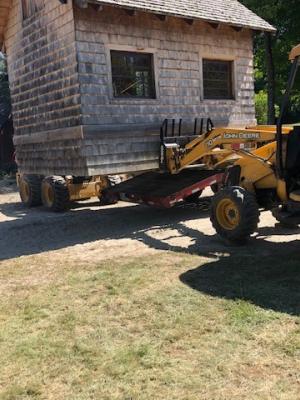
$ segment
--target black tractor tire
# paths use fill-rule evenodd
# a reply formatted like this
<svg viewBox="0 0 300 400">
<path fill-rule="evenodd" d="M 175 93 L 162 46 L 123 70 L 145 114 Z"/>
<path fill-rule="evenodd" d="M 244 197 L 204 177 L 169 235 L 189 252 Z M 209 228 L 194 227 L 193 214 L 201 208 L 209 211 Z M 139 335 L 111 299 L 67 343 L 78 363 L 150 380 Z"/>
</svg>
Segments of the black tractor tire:
<svg viewBox="0 0 300 400">
<path fill-rule="evenodd" d="M 106 179 L 107 186 L 106 184 L 106 189 L 102 190 L 101 195 L 98 197 L 100 206 L 105 206 L 117 204 L 119 201 L 119 197 L 113 193 L 110 192 L 110 189 L 122 182 L 119 176 L 115 175 L 117 176 L 107 176 Z"/>
<path fill-rule="evenodd" d="M 290 229 L 294 230 L 299 228 L 298 221 L 295 221 L 295 218 L 287 211 L 285 206 L 280 206 L 272 209 L 272 213 L 273 217 L 277 220 L 278 224 L 283 228 Z"/>
<path fill-rule="evenodd" d="M 114 194 L 109 193 L 109 190 L 104 190 L 101 195 L 101 196 L 97 197 L 99 198 L 99 202 L 100 206 L 105 206 L 117 204 L 119 201 L 119 199 L 117 195 L 112 195 Z"/>
<path fill-rule="evenodd" d="M 31 208 L 34 207 L 39 206 L 42 204 L 41 195 L 41 186 L 42 178 L 38 175 L 23 175 L 20 177 L 19 184 L 19 191 L 22 203 L 27 207 Z"/>
<path fill-rule="evenodd" d="M 56 212 L 60 212 L 64 211 L 68 209 L 70 205 L 70 197 L 68 187 L 66 181 L 63 177 L 59 176 L 49 176 L 44 179 L 42 183 L 42 196 L 41 194 L 43 205 L 50 210 Z"/>
<path fill-rule="evenodd" d="M 203 190 L 201 190 L 185 198 L 184 199 L 185 202 L 188 203 L 197 203 L 203 192 Z"/>
<path fill-rule="evenodd" d="M 216 193 L 212 200 L 211 207 L 211 221 L 214 228 L 219 235 L 226 240 L 235 244 L 244 244 L 251 235 L 256 231 L 259 220 L 259 208 L 255 196 L 245 189 L 238 186 L 231 186 L 223 189 Z"/>
<path fill-rule="evenodd" d="M 212 192 L 215 194 L 219 191 L 220 187 L 220 184 L 216 183 L 214 184 L 212 184 L 210 188 L 211 188 Z"/>
</svg>

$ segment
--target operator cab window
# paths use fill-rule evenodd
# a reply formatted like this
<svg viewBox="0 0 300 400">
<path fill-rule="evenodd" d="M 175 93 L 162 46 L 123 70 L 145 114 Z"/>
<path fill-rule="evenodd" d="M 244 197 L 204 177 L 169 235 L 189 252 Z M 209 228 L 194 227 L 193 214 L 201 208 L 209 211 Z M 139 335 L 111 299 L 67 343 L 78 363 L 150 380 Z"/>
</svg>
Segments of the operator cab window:
<svg viewBox="0 0 300 400">
<path fill-rule="evenodd" d="M 126 98 L 149 99 L 155 99 L 156 97 L 153 54 L 123 51 L 118 51 L 112 50 L 111 53 L 112 78 L 113 90 L 113 96 L 116 98 Z"/>
<path fill-rule="evenodd" d="M 23 21 L 31 17 L 38 12 L 44 8 L 45 4 L 45 0 L 21 0 L 22 4 Z"/>
<path fill-rule="evenodd" d="M 230 61 L 203 59 L 203 91 L 204 99 L 219 100 L 230 100 L 234 99 L 233 80 L 233 62 L 231 61 Z"/>
</svg>

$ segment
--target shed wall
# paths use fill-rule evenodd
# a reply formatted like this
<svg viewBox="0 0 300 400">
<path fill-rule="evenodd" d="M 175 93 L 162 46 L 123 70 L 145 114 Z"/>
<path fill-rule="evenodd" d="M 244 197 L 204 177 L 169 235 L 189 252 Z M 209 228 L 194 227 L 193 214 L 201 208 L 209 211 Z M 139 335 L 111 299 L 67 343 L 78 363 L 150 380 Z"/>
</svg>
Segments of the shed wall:
<svg viewBox="0 0 300 400">
<path fill-rule="evenodd" d="M 23 22 L 21 1 L 13 0 L 13 4 L 10 14 L 5 43 L 8 60 L 10 86 L 12 98 L 15 130 L 17 136 L 58 128 L 77 125 L 81 123 L 80 114 L 80 100 L 75 43 L 75 35 L 72 4 L 63 5 L 57 0 L 45 0 L 45 8 Z"/>
<path fill-rule="evenodd" d="M 159 128 L 164 118 L 179 118 L 210 117 L 218 124 L 242 125 L 255 123 L 254 98 L 252 33 L 248 30 L 237 32 L 225 25 L 215 29 L 208 24 L 196 20 L 192 26 L 183 20 L 171 17 L 162 22 L 156 15 L 141 13 L 129 17 L 123 9 L 104 7 L 101 12 L 92 7 L 88 9 L 73 8 L 70 0 L 65 6 L 54 0 L 47 0 L 43 10 L 28 20 L 22 21 L 20 1 L 13 0 L 6 36 L 6 48 L 8 56 L 9 74 L 12 99 L 18 162 L 22 172 L 46 175 L 85 175 L 108 174 L 138 171 L 157 168 L 159 151 Z M 154 52 L 155 74 L 157 89 L 157 99 L 148 100 L 114 99 L 112 93 L 110 58 L 110 49 Z M 202 100 L 202 57 L 233 60 L 235 67 L 235 100 L 221 101 Z"/>
<path fill-rule="evenodd" d="M 228 26 L 220 26 L 217 30 L 205 22 L 195 21 L 192 26 L 182 19 L 168 17 L 164 22 L 154 15 L 139 12 L 133 16 L 129 16 L 123 9 L 105 7 L 97 12 L 94 8 L 84 9 L 74 8 L 76 41 L 81 98 L 82 123 L 91 133 L 85 149 L 89 171 L 110 170 L 125 172 L 130 170 L 150 169 L 158 166 L 158 138 L 159 128 L 164 118 L 181 118 L 210 117 L 218 125 L 238 125 L 255 124 L 252 32 L 248 30 L 237 32 Z M 157 99 L 113 99 L 110 58 L 110 49 L 147 52 L 154 53 Z M 202 75 L 202 58 L 224 59 L 234 61 L 234 84 L 235 100 L 203 100 Z M 129 131 L 137 131 L 136 126 L 140 126 L 139 136 L 132 133 L 128 136 Z M 120 126 L 124 126 L 124 132 L 120 136 Z M 110 136 L 102 135 L 108 132 Z"/>
<path fill-rule="evenodd" d="M 90 125 L 121 124 L 148 124 L 159 123 L 165 118 L 189 116 L 209 116 L 218 123 L 238 125 L 248 123 L 253 123 L 255 119 L 254 104 L 253 52 L 252 33 L 248 30 L 237 32 L 226 26 L 215 29 L 206 23 L 195 21 L 193 25 L 189 25 L 182 19 L 169 17 L 166 21 L 162 21 L 152 14 L 138 13 L 134 16 L 129 16 L 121 9 L 106 7 L 99 13 L 92 9 L 75 9 L 75 23 L 79 70 L 80 87 L 82 98 L 83 123 Z M 153 52 L 155 60 L 155 73 L 158 92 L 156 100 L 112 99 L 109 49 L 114 49 Z M 202 57 L 233 60 L 235 65 L 235 100 L 215 101 L 202 100 Z"/>
<path fill-rule="evenodd" d="M 23 20 L 21 1 L 13 0 L 5 36 L 5 47 L 8 58 L 8 67 L 13 113 L 18 162 L 22 171 L 34 173 L 55 173 L 62 171 L 80 170 L 85 163 L 85 159 L 74 159 L 74 153 L 68 150 L 74 147 L 74 142 L 61 138 L 60 142 L 47 142 L 47 135 L 49 131 L 80 125 L 81 119 L 80 96 L 77 65 L 73 8 L 70 1 L 65 6 L 56 0 L 47 0 L 43 9 L 28 19 Z M 36 144 L 26 144 L 25 138 L 37 133 L 45 133 Z M 20 137 L 24 138 L 23 142 L 18 141 Z M 77 143 L 77 150 L 81 144 Z"/>
</svg>

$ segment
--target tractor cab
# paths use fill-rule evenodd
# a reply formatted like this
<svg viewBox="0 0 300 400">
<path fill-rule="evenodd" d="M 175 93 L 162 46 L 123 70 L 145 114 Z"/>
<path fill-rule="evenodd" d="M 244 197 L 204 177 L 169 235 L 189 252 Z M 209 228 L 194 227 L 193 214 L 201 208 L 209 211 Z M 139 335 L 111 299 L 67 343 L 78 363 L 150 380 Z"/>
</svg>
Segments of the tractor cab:
<svg viewBox="0 0 300 400">
<path fill-rule="evenodd" d="M 283 99 L 280 115 L 277 122 L 276 131 L 276 141 L 260 148 L 251 155 L 242 153 L 239 160 L 229 170 L 229 178 L 231 172 L 238 171 L 235 167 L 241 167 L 241 172 L 237 179 L 233 180 L 229 179 L 223 188 L 213 197 L 211 209 L 211 221 L 217 233 L 227 240 L 234 242 L 244 242 L 257 228 L 259 217 L 260 209 L 271 209 L 274 217 L 283 225 L 295 228 L 300 225 L 300 126 L 289 127 L 283 125 L 286 118 L 291 95 L 296 79 L 300 61 L 300 44 L 291 51 L 290 56 L 292 66 L 286 90 Z M 264 130 L 273 131 L 274 126 L 259 126 L 259 135 L 263 135 Z"/>
</svg>

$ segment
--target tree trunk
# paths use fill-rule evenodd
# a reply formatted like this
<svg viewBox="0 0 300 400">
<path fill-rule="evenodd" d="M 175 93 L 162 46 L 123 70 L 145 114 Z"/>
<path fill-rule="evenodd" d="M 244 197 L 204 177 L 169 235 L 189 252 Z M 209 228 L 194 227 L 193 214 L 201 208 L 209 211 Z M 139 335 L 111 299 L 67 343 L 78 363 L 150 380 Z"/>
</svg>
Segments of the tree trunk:
<svg viewBox="0 0 300 400">
<path fill-rule="evenodd" d="M 267 75 L 267 79 L 268 101 L 268 124 L 273 125 L 275 124 L 275 70 L 273 54 L 272 42 L 272 38 L 271 33 L 267 32 L 265 34 L 265 43 L 266 57 Z"/>
</svg>

